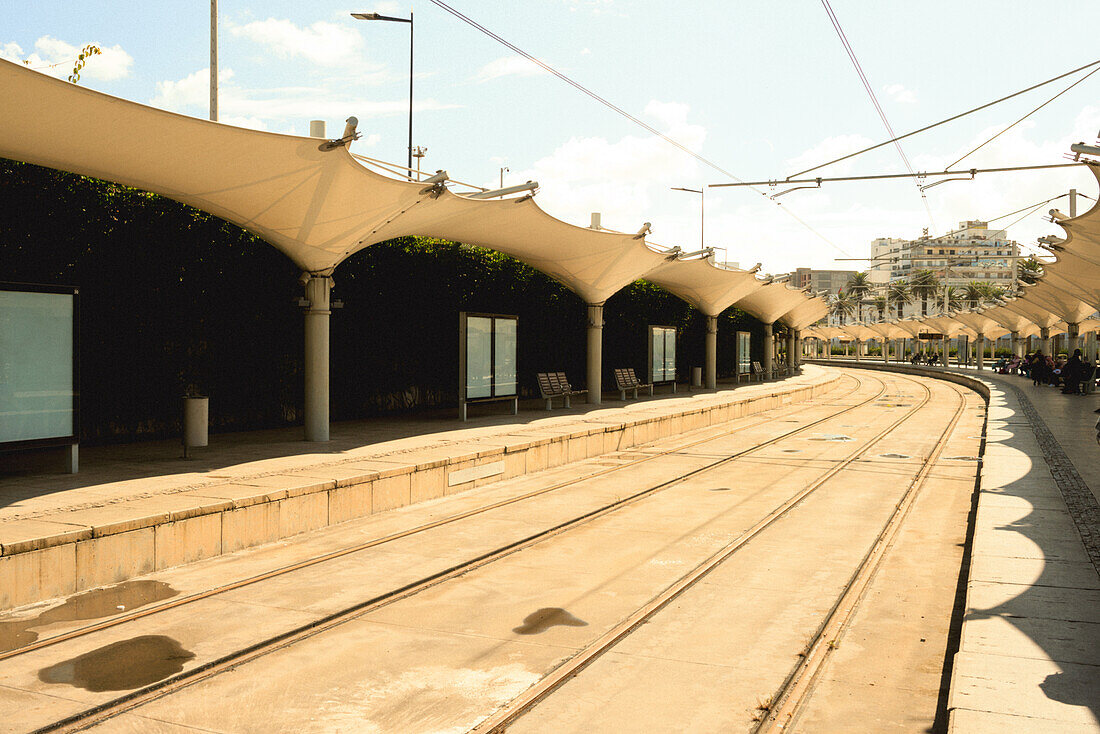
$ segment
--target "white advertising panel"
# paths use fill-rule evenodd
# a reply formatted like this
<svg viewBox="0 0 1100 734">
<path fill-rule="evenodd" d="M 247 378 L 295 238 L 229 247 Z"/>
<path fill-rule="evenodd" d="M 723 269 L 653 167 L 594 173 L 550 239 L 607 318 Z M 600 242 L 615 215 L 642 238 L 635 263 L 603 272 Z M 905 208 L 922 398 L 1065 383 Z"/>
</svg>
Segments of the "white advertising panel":
<svg viewBox="0 0 1100 734">
<path fill-rule="evenodd" d="M 0 289 L 0 443 L 74 436 L 75 431 L 73 330 L 74 326 L 74 295 L 66 293 L 26 292 Z"/>
<path fill-rule="evenodd" d="M 675 381 L 676 371 L 676 332 L 674 328 L 658 326 L 650 326 L 649 343 L 650 367 L 650 381 L 655 383 L 662 382 Z"/>
</svg>

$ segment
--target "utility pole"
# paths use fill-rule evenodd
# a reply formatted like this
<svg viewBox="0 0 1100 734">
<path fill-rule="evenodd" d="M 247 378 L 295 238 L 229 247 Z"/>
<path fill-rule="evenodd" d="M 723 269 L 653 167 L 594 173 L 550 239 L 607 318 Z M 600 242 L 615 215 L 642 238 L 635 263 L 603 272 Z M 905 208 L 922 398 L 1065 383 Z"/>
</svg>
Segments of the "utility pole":
<svg viewBox="0 0 1100 734">
<path fill-rule="evenodd" d="M 215 121 L 219 120 L 218 102 L 218 0 L 211 0 L 210 19 L 210 97 L 209 101 L 210 109 L 210 120 Z"/>
</svg>

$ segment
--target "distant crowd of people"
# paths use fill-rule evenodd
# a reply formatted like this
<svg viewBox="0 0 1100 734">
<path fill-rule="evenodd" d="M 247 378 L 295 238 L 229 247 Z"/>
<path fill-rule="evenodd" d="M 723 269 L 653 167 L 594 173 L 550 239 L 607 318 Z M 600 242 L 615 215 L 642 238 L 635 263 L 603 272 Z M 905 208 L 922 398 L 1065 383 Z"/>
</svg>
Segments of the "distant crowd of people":
<svg viewBox="0 0 1100 734">
<path fill-rule="evenodd" d="M 1047 386 L 1062 387 L 1062 394 L 1086 394 L 1092 391 L 1095 385 L 1097 366 L 1084 356 L 1081 349 L 1076 349 L 1068 359 L 1063 355 L 1054 356 L 1044 355 L 1040 349 L 1023 357 L 1000 358 L 993 365 L 994 369 L 1001 374 L 1016 374 L 1031 378 L 1034 386 Z"/>
</svg>

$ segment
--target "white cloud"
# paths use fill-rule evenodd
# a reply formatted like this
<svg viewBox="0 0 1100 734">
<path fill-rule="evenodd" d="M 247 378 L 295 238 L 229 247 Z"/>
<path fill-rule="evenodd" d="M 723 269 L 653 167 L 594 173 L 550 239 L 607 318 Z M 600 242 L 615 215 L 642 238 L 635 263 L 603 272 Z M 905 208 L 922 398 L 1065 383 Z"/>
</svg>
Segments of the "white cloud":
<svg viewBox="0 0 1100 734">
<path fill-rule="evenodd" d="M 527 59 L 520 56 L 510 56 L 497 59 L 483 66 L 473 79 L 478 82 L 485 82 L 507 76 L 519 76 L 523 77 L 549 74 L 546 70 Z"/>
<path fill-rule="evenodd" d="M 581 49 L 582 50 L 578 53 L 581 55 L 591 55 L 591 51 L 588 47 Z"/>
<path fill-rule="evenodd" d="M 208 68 L 199 70 L 178 81 L 162 81 L 156 83 L 157 94 L 149 101 L 152 106 L 182 113 L 195 106 L 205 106 L 209 104 L 210 72 Z M 222 85 L 233 77 L 233 69 L 223 68 L 219 70 L 219 109 L 221 104 Z"/>
<path fill-rule="evenodd" d="M 228 25 L 232 35 L 245 38 L 267 47 L 280 58 L 300 57 L 321 66 L 341 66 L 362 61 L 363 41 L 357 30 L 352 25 L 343 26 L 319 20 L 308 27 L 301 27 L 288 20 L 269 18 L 262 21 L 255 21 L 242 26 Z"/>
<path fill-rule="evenodd" d="M 67 78 L 72 72 L 82 48 L 47 35 L 39 38 L 35 43 L 35 51 L 27 56 L 19 45 L 13 42 L 6 43 L 0 46 L 0 58 L 21 62 L 27 62 L 27 66 L 58 78 Z M 81 77 L 103 81 L 112 81 L 129 76 L 134 59 L 117 44 L 109 47 L 97 42 L 89 43 L 99 48 L 101 53 L 86 58 L 84 67 L 81 71 Z"/>
<path fill-rule="evenodd" d="M 906 104 L 912 104 L 916 103 L 916 95 L 914 91 L 908 89 L 903 85 L 899 83 L 884 85 L 883 89 L 890 98 L 899 103 Z"/>
<path fill-rule="evenodd" d="M 408 99 L 369 101 L 350 96 L 344 87 L 279 87 L 260 89 L 251 89 L 236 85 L 232 68 L 221 68 L 219 72 L 219 118 L 225 122 L 246 127 L 304 134 L 305 129 L 293 130 L 292 126 L 303 126 L 303 120 L 323 119 L 339 123 L 342 130 L 344 119 L 353 113 L 363 121 L 386 115 L 407 115 Z M 181 79 L 156 82 L 156 93 L 149 103 L 154 106 L 185 114 L 204 115 L 209 103 L 209 69 L 201 69 Z M 442 104 L 430 98 L 416 100 L 414 111 L 420 112 L 452 108 L 456 105 Z M 362 122 L 359 130 L 365 134 L 360 143 L 368 146 L 377 143 L 377 137 L 368 134 Z"/>
<path fill-rule="evenodd" d="M 862 149 L 877 142 L 858 134 L 830 136 L 795 157 L 789 159 L 785 162 L 791 172 L 796 171 L 827 162 Z M 849 172 L 856 158 L 829 167 L 828 173 L 817 173 L 816 175 L 831 176 Z"/>
<path fill-rule="evenodd" d="M 644 221 L 656 221 L 653 216 L 655 206 L 667 199 L 669 186 L 698 184 L 701 173 L 698 162 L 656 136 L 647 135 L 643 137 L 628 135 L 614 142 L 600 137 L 573 137 L 525 170 L 512 170 L 508 179 L 518 181 L 535 180 L 541 183 L 540 205 L 563 220 L 588 225 L 590 212 L 602 212 L 604 226 L 625 231 L 634 230 Z M 688 123 L 688 105 L 653 101 L 645 109 L 646 116 L 655 121 L 671 138 L 692 149 L 699 150 L 707 134 L 704 127 Z M 655 242 L 666 242 L 673 230 L 656 226 Z M 694 212 L 698 209 L 688 201 L 683 209 Z"/>
</svg>

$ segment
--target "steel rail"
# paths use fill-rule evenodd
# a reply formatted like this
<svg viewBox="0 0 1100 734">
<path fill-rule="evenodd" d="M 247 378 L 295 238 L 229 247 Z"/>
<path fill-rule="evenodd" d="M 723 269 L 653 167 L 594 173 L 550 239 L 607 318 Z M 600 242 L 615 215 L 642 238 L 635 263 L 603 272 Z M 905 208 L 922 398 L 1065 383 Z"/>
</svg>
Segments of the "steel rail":
<svg viewBox="0 0 1100 734">
<path fill-rule="evenodd" d="M 881 383 L 879 390 L 871 397 L 816 420 L 669 480 L 657 484 L 549 528 L 464 561 L 449 568 L 311 621 L 198 666 L 36 729 L 31 734 L 83 731 L 104 721 L 256 659 L 302 641 L 351 621 L 380 608 L 415 595 L 425 590 L 508 556 L 542 541 L 595 520 L 702 473 L 762 449 L 877 400 L 887 391 L 887 381 L 877 376 L 873 378 Z M 675 450 L 682 450 L 706 441 L 713 441 L 722 436 L 711 436 Z M 857 387 L 846 396 L 858 391 L 863 384 L 859 376 L 847 375 L 857 381 Z"/>
<path fill-rule="evenodd" d="M 784 731 L 794 724 L 811 694 L 821 673 L 842 635 L 846 631 L 888 552 L 892 547 L 901 528 L 928 477 L 950 439 L 967 406 L 966 397 L 961 389 L 948 383 L 949 387 L 959 396 L 959 405 L 951 419 L 896 506 L 888 521 L 852 575 L 800 658 L 799 662 L 771 699 L 766 713 L 752 730 L 756 734 Z"/>
<path fill-rule="evenodd" d="M 51 646 L 219 595 L 316 565 L 321 564 L 463 520 L 572 486 L 581 482 L 601 477 L 679 452 L 722 437 L 746 431 L 775 420 L 776 416 L 772 416 L 722 433 L 721 426 L 703 428 L 708 435 L 653 454 L 648 454 L 631 462 L 611 467 L 459 513 L 410 528 L 322 554 L 242 579 L 167 601 L 163 603 L 138 609 L 52 636 L 44 637 L 20 647 L 0 652 L 0 662 L 40 649 Z M 856 387 L 838 397 L 844 399 L 858 391 L 863 384 L 855 375 L 846 375 L 856 381 Z M 787 415 L 802 410 L 804 406 L 798 405 L 777 415 Z"/>
<path fill-rule="evenodd" d="M 914 408 L 879 432 L 862 446 L 831 467 L 822 475 L 782 503 L 736 539 L 722 548 L 651 600 L 552 671 L 538 682 L 471 729 L 469 734 L 499 734 L 589 665 L 611 649 L 636 629 L 685 592 L 761 533 L 786 515 L 810 495 L 864 454 L 903 423 L 917 414 L 931 399 L 931 390 L 918 380 L 909 380 L 921 387 L 927 393 Z"/>
</svg>

